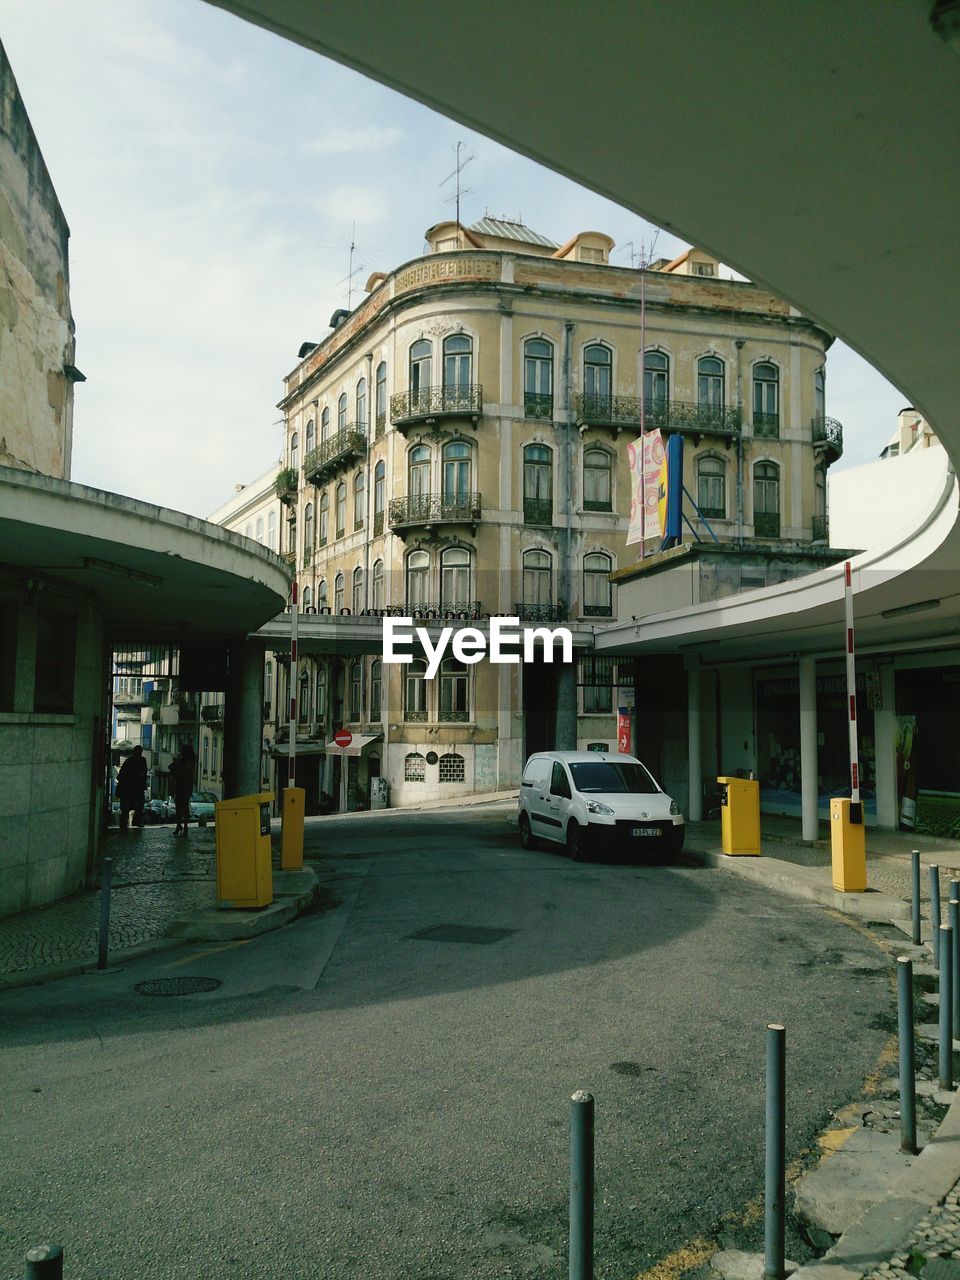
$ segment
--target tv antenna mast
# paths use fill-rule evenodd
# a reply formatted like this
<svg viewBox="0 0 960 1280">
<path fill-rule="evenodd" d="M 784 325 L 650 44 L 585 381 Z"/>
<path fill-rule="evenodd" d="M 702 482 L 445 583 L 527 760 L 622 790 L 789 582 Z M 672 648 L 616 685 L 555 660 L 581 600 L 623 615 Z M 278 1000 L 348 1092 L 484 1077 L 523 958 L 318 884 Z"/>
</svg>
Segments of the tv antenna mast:
<svg viewBox="0 0 960 1280">
<path fill-rule="evenodd" d="M 348 287 L 347 296 L 347 309 L 352 311 L 352 294 L 354 290 L 354 277 L 363 270 L 363 264 L 359 263 L 354 268 L 354 258 L 357 248 L 355 236 L 356 230 L 355 219 L 352 225 L 351 237 L 348 252 L 348 274 L 338 282 L 338 286 L 346 283 Z"/>
<path fill-rule="evenodd" d="M 453 148 L 456 154 L 456 165 L 454 170 L 437 185 L 442 187 L 453 179 L 456 180 L 455 196 L 447 198 L 456 200 L 456 218 L 458 246 L 460 245 L 460 230 L 461 222 L 460 209 L 461 195 L 470 194 L 470 189 L 461 188 L 461 173 L 476 157 L 474 152 L 461 161 L 461 148 L 466 147 L 462 141 L 458 141 Z"/>
</svg>

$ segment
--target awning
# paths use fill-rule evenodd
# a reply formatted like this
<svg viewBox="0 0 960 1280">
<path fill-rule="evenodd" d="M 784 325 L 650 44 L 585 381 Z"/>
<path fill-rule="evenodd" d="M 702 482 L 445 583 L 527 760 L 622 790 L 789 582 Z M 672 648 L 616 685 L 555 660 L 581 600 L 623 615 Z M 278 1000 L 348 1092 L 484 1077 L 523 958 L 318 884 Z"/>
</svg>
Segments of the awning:
<svg viewBox="0 0 960 1280">
<path fill-rule="evenodd" d="M 322 754 L 327 750 L 322 743 L 314 742 L 297 742 L 296 747 L 296 757 L 314 756 Z M 275 744 L 270 750 L 270 756 L 287 758 L 289 754 L 289 743 L 285 742 Z"/>
<path fill-rule="evenodd" d="M 383 742 L 383 734 L 377 735 L 354 735 L 351 744 L 346 747 L 341 747 L 333 740 L 326 744 L 324 749 L 328 754 L 352 757 L 359 757 L 367 755 L 372 744 Z"/>
</svg>

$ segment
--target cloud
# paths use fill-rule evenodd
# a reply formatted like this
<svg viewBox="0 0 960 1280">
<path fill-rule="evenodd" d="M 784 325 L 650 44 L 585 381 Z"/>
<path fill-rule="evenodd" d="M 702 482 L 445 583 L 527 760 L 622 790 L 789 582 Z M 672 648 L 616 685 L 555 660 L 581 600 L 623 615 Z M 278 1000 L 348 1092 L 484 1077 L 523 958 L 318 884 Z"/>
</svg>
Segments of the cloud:
<svg viewBox="0 0 960 1280">
<path fill-rule="evenodd" d="M 324 136 L 307 140 L 300 145 L 301 152 L 310 155 L 350 155 L 398 146 L 407 136 L 403 130 L 393 126 L 373 126 L 365 128 L 349 128 L 337 133 L 329 133 Z"/>
</svg>

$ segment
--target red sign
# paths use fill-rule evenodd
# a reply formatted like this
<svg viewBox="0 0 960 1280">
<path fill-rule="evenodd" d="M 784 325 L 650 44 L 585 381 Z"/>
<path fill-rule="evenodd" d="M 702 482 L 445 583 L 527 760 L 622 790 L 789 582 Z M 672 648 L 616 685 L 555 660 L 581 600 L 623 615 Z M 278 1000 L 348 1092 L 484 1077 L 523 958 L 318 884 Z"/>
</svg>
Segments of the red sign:
<svg viewBox="0 0 960 1280">
<path fill-rule="evenodd" d="M 349 730 L 341 728 L 334 734 L 334 741 L 336 745 L 342 748 L 346 748 L 350 746 L 352 742 L 352 735 Z"/>
<path fill-rule="evenodd" d="M 631 717 L 627 708 L 619 708 L 618 713 L 618 743 L 617 748 L 618 752 L 625 754 L 630 754 L 631 748 Z"/>
</svg>

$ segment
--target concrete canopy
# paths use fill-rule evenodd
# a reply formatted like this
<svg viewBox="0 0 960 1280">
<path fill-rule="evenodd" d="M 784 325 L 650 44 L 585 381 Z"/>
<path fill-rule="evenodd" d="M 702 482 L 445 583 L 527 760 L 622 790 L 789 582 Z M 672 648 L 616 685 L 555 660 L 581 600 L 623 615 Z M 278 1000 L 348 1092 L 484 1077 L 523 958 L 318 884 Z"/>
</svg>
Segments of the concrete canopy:
<svg viewBox="0 0 960 1280">
<path fill-rule="evenodd" d="M 194 517 L 113 494 L 19 469 L 0 468 L 0 564 L 31 574 L 57 579 L 89 592 L 97 601 L 109 636 L 125 641 L 142 637 L 151 641 L 228 639 L 252 631 L 283 609 L 288 591 L 288 575 L 282 561 L 256 543 Z"/>
</svg>

